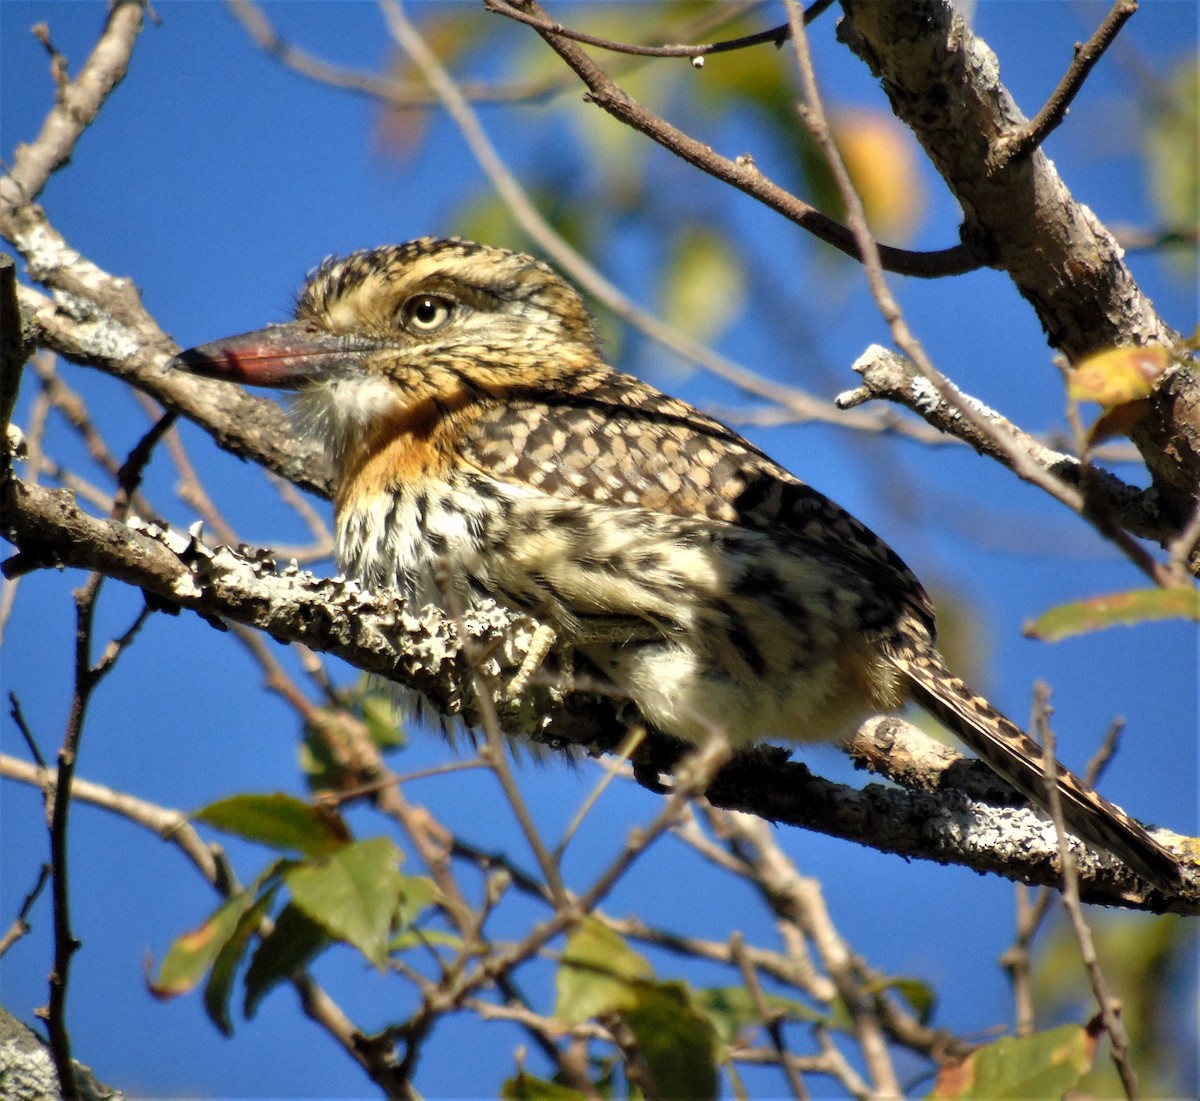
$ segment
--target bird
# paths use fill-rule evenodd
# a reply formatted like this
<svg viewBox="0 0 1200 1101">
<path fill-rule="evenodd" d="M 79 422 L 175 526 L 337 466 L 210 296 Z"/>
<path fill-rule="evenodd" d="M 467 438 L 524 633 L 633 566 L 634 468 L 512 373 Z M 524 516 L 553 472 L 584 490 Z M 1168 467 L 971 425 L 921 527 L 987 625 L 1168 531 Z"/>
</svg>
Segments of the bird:
<svg viewBox="0 0 1200 1101">
<path fill-rule="evenodd" d="M 936 645 L 934 606 L 915 575 L 880 536 L 723 423 L 606 363 L 591 313 L 577 290 L 548 265 L 528 255 L 457 238 L 425 237 L 324 260 L 306 279 L 289 322 L 201 345 L 175 356 L 174 367 L 244 385 L 290 390 L 297 430 L 323 442 L 335 472 L 336 562 L 368 590 L 395 589 L 415 606 L 464 607 L 489 599 L 548 626 L 555 650 L 633 704 L 648 727 L 690 744 L 719 728 L 737 747 L 773 738 L 794 742 L 842 739 L 870 714 L 896 712 L 911 699 L 946 725 L 990 767 L 1039 808 L 1048 807 L 1041 747 L 951 671 Z M 1132 817 L 1057 763 L 1057 790 L 1069 831 L 1115 855 L 1161 891 L 1178 890 L 1183 874 L 1177 858 Z"/>
</svg>

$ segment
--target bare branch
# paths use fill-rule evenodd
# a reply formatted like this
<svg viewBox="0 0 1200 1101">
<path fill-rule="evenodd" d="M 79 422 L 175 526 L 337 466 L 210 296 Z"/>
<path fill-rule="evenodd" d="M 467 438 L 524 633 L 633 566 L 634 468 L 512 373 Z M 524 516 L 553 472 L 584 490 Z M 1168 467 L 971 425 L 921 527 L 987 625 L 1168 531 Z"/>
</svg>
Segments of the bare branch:
<svg viewBox="0 0 1200 1101">
<path fill-rule="evenodd" d="M 1068 508 L 1092 521 L 1096 528 L 1156 583 L 1160 583 L 1160 569 L 1141 545 L 1103 511 L 1095 508 L 1085 491 L 1092 468 L 1086 463 L 1081 466 L 1081 487 L 1070 486 L 1062 478 L 1033 459 L 1021 441 L 984 415 L 977 403 L 967 397 L 936 368 L 908 326 L 886 280 L 880 249 L 869 229 L 862 202 L 855 189 L 828 124 L 813 68 L 805 30 L 796 0 L 785 0 L 792 28 L 792 38 L 797 56 L 805 101 L 799 113 L 824 154 L 847 209 L 848 221 L 858 246 L 871 292 L 897 346 L 907 355 L 924 380 L 955 413 L 969 423 L 972 430 L 995 448 L 1018 476 L 1038 486 Z"/>
<path fill-rule="evenodd" d="M 767 43 L 780 47 L 790 36 L 790 28 L 785 24 L 766 30 L 710 44 L 648 46 L 622 42 L 574 30 L 558 22 L 528 14 L 507 0 L 482 0 L 486 9 L 531 27 L 543 34 L 550 34 L 610 51 L 640 57 L 702 59 L 709 55 L 729 52 Z M 810 23 L 831 6 L 833 0 L 815 0 L 804 13 L 805 23 Z"/>
<path fill-rule="evenodd" d="M 778 1014 L 772 1013 L 767 1003 L 764 992 L 756 971 L 745 951 L 745 940 L 740 931 L 735 931 L 730 940 L 730 953 L 737 965 L 761 1023 L 766 1030 L 773 1046 L 781 1059 L 790 1091 L 795 1101 L 808 1101 L 810 1096 L 797 1069 L 789 1060 L 789 1054 Z"/>
<path fill-rule="evenodd" d="M 977 451 L 1001 463 L 1024 479 L 1032 481 L 1031 467 L 1073 489 L 1078 487 L 1082 477 L 1082 464 L 1075 456 L 1050 448 L 977 399 L 961 392 L 947 380 L 944 387 L 936 388 L 909 358 L 872 344 L 852 366 L 863 378 L 862 386 L 838 395 L 834 402 L 841 408 L 852 408 L 875 398 L 902 404 L 938 430 L 969 444 Z M 1104 469 L 1094 468 L 1094 489 L 1112 516 L 1132 534 L 1165 544 L 1176 536 L 1176 526 L 1161 510 L 1158 492 L 1129 485 Z M 1063 501 L 1076 512 L 1083 508 L 1083 496 L 1072 496 Z M 962 415 L 964 405 L 972 410 L 970 418 Z M 947 392 L 958 396 L 955 402 L 947 401 Z M 999 439 L 1008 439 L 1008 446 L 1000 447 Z"/>
<path fill-rule="evenodd" d="M 912 129 L 967 215 L 965 234 L 989 257 L 990 264 L 1006 272 L 1037 314 L 1052 346 L 1074 361 L 1093 350 L 1124 344 L 1173 344 L 1176 338 L 1132 277 L 1111 234 L 1089 209 L 1077 203 L 1041 149 L 1010 161 L 1002 172 L 991 171 L 988 155 L 997 136 L 1021 130 L 1026 121 L 999 78 L 996 57 L 971 30 L 951 0 L 845 0 L 837 34 L 878 76 L 897 115 Z M 1163 514 L 1180 526 L 1191 512 L 1195 487 L 1200 480 L 1200 384 L 1191 370 L 1169 371 L 1148 401 L 1148 410 L 1130 431 L 1158 487 Z"/>
<path fill-rule="evenodd" d="M 738 852 L 755 868 L 755 882 L 771 910 L 784 920 L 795 924 L 811 942 L 824 968 L 837 988 L 839 999 L 849 1016 L 871 1078 L 871 1096 L 898 1097 L 903 1095 L 871 997 L 864 991 L 855 974 L 850 946 L 838 931 L 826 907 L 819 883 L 812 878 L 799 875 L 791 861 L 778 846 L 768 823 L 753 817 L 723 813 L 719 815 L 721 832 L 735 843 Z"/>
<path fill-rule="evenodd" d="M 202 425 L 221 447 L 241 457 L 254 459 L 298 486 L 328 498 L 331 492 L 331 476 L 322 445 L 298 437 L 278 403 L 179 371 L 165 371 L 166 362 L 179 350 L 135 299 L 131 304 L 125 291 L 133 285 L 102 271 L 70 249 L 36 207 L 37 217 L 27 212 L 18 220 L 43 247 L 37 256 L 47 267 L 38 271 L 46 282 L 85 286 L 86 304 L 63 292 L 50 298 L 28 287 L 18 287 L 18 299 L 39 332 L 39 342 L 74 362 L 96 368 L 146 393 L 164 406 Z M 118 312 L 132 316 L 128 323 L 117 317 Z M 0 210 L 0 232 L 6 223 Z"/>
<path fill-rule="evenodd" d="M 1099 1015 L 1110 1042 L 1110 1053 L 1128 1098 L 1132 1101 L 1137 1095 L 1137 1077 L 1130 1061 L 1128 1036 L 1119 1017 L 1119 1002 L 1112 994 L 1100 966 L 1091 932 L 1083 915 L 1079 891 L 1079 880 L 1063 817 L 1055 754 L 1055 738 L 1049 722 L 1049 689 L 1040 683 L 1036 688 L 1035 719 L 1034 726 L 1041 737 L 1048 808 L 1055 827 L 1062 867 L 1062 900 L 1069 917 L 1084 966 L 1088 974 L 1099 1009 Z"/>
<path fill-rule="evenodd" d="M 678 157 L 745 193 L 827 243 L 853 257 L 862 255 L 851 231 L 767 179 L 748 155 L 732 162 L 646 109 L 626 93 L 584 52 L 572 42 L 548 32 L 539 32 L 548 44 L 576 72 L 589 90 L 589 100 L 623 123 L 643 133 Z M 916 253 L 884 246 L 879 250 L 887 270 L 928 279 L 976 270 L 981 262 L 970 246 L 962 244 L 938 252 Z M 535 0 L 522 0 L 523 8 L 543 20 L 545 14 Z"/>
<path fill-rule="evenodd" d="M 33 906 L 50 878 L 51 870 L 50 865 L 42 864 L 36 883 L 26 896 L 18 914 L 8 929 L 0 939 L 0 958 L 22 937 L 30 931 L 28 919 Z"/>
<path fill-rule="evenodd" d="M 167 808 L 88 780 L 74 778 L 70 795 L 74 801 L 90 804 L 119 815 L 179 847 L 207 882 L 215 886 L 223 882 L 217 855 L 220 850 L 204 842 L 182 811 Z M 28 763 L 0 753 L 0 776 L 38 787 L 54 786 L 56 772 L 46 767 Z"/>
<path fill-rule="evenodd" d="M 633 303 L 626 295 L 562 238 L 539 212 L 518 180 L 502 161 L 461 92 L 399 5 L 391 0 L 382 0 L 392 35 L 420 69 L 459 128 L 478 163 L 520 226 L 546 255 L 574 281 L 617 316 L 673 352 L 692 361 L 747 392 L 774 401 L 798 418 L 844 425 L 848 422 L 826 403 L 798 389 L 766 380 L 709 348 Z"/>
<path fill-rule="evenodd" d="M 1074 58 L 1063 78 L 1035 118 L 1016 131 L 1000 135 L 989 153 L 989 165 L 993 171 L 1003 171 L 1012 160 L 1027 156 L 1045 140 L 1065 119 L 1070 106 L 1092 70 L 1138 7 L 1136 0 L 1118 0 L 1086 44 L 1076 45 Z"/>
<path fill-rule="evenodd" d="M 0 180 L 0 207 L 11 209 L 33 203 L 44 188 L 51 175 L 69 161 L 77 141 L 94 120 L 108 97 L 125 76 L 133 49 L 142 28 L 144 7 L 141 0 L 117 0 L 111 5 L 106 26 L 76 80 L 60 84 L 54 106 L 48 114 L 41 132 L 33 142 L 18 146 L 11 169 Z"/>
</svg>

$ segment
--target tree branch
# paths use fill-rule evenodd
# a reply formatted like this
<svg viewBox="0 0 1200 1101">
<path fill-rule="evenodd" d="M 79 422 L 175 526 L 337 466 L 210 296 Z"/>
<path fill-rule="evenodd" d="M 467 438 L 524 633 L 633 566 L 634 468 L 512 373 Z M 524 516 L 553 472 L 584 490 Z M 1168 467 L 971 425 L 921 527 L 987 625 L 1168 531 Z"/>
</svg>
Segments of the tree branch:
<svg viewBox="0 0 1200 1101">
<path fill-rule="evenodd" d="M 838 395 L 834 403 L 848 410 L 876 398 L 903 405 L 938 430 L 969 444 L 979 453 L 996 460 L 1021 477 L 1027 477 L 1012 457 L 1018 451 L 1034 466 L 1078 490 L 1083 474 L 1083 466 L 1077 457 L 1050 448 L 977 399 L 960 393 L 961 402 L 969 402 L 976 412 L 975 419 L 964 418 L 904 356 L 872 344 L 852 366 L 864 381 L 860 387 Z M 1096 494 L 1109 515 L 1133 535 L 1153 540 L 1165 547 L 1178 538 L 1178 528 L 1164 512 L 1157 491 L 1129 485 L 1105 469 L 1093 467 L 1089 476 L 1094 480 L 1088 491 Z M 995 442 L 998 434 L 1011 440 L 1010 448 L 999 448 Z M 987 423 L 989 431 L 983 432 L 977 422 Z"/>
<path fill-rule="evenodd" d="M 118 0 L 111 4 L 106 25 L 76 80 L 60 84 L 54 107 L 49 113 L 41 131 L 35 141 L 17 146 L 11 169 L 0 180 L 0 207 L 13 208 L 34 203 L 52 174 L 68 162 L 80 136 L 92 123 L 108 97 L 125 76 L 132 52 L 143 25 L 144 4 L 140 0 Z"/>
<path fill-rule="evenodd" d="M 1074 361 L 1094 350 L 1125 344 L 1173 344 L 1176 338 L 1132 277 L 1111 234 L 1089 209 L 1074 199 L 1041 148 L 1022 158 L 1010 158 L 1002 171 L 993 169 L 991 152 L 1004 135 L 1022 131 L 1027 122 L 998 76 L 998 62 L 986 45 L 974 35 L 951 0 L 841 0 L 845 15 L 837 34 L 876 74 L 897 115 L 911 128 L 962 207 L 966 217 L 965 234 L 996 267 L 1006 272 L 1041 321 L 1051 345 Z M 1147 403 L 1147 412 L 1130 431 L 1158 487 L 1164 513 L 1178 526 L 1190 515 L 1195 487 L 1200 481 L 1200 387 L 1192 371 L 1179 367 L 1167 374 Z"/>
<path fill-rule="evenodd" d="M 462 662 L 459 638 L 452 621 L 432 606 L 414 614 L 391 592 L 368 594 L 344 579 L 319 579 L 290 567 L 278 571 L 265 552 L 250 558 L 135 519 L 126 525 L 85 515 L 67 491 L 52 491 L 10 478 L 2 501 L 6 536 L 18 547 L 21 569 L 36 564 L 96 569 L 138 587 L 160 600 L 196 611 L 212 623 L 227 618 L 341 657 L 362 670 L 399 682 L 424 693 L 440 711 L 470 725 L 478 721 L 478 711 Z M 764 746 L 734 758 L 705 794 L 716 805 L 837 836 L 900 855 L 956 863 L 1035 883 L 1057 883 L 1057 853 L 1042 818 L 1033 810 L 990 806 L 959 791 L 915 792 L 872 786 L 859 791 L 812 776 L 803 765 L 786 761 L 787 752 Z M 583 746 L 611 751 L 625 738 L 626 724 L 619 701 L 588 693 L 559 694 L 551 685 L 535 684 L 518 702 L 496 697 L 498 718 L 505 734 L 556 749 Z M 1082 891 L 1086 900 L 1141 909 L 1192 912 L 1200 903 L 1200 885 L 1190 886 L 1175 899 L 1147 891 L 1121 863 L 1077 846 Z M 464 619 L 475 652 L 489 654 L 484 671 L 502 685 L 517 672 L 537 625 L 492 605 L 471 611 Z M 650 786 L 679 762 L 684 747 L 660 737 L 650 737 L 632 758 L 639 781 Z"/>
<path fill-rule="evenodd" d="M 1010 161 L 1026 156 L 1041 144 L 1065 120 L 1069 107 L 1090 73 L 1126 23 L 1137 10 L 1136 0 L 1118 0 L 1087 43 L 1076 46 L 1075 55 L 1065 75 L 1036 117 L 1018 130 L 1002 135 L 996 142 L 990 154 L 993 171 L 1002 171 Z"/>
<path fill-rule="evenodd" d="M 768 43 L 780 47 L 790 36 L 790 27 L 784 24 L 766 30 L 708 44 L 677 44 L 650 46 L 623 42 L 574 30 L 560 23 L 524 12 L 507 0 L 482 0 L 486 9 L 531 27 L 541 33 L 550 34 L 610 51 L 640 57 L 701 59 L 709 55 L 733 51 Z M 805 22 L 811 22 L 831 6 L 833 0 L 815 0 L 805 11 Z"/>
<path fill-rule="evenodd" d="M 220 447 L 240 457 L 255 460 L 299 487 L 329 498 L 333 479 L 321 444 L 296 436 L 285 412 L 276 402 L 178 371 L 165 369 L 166 362 L 180 349 L 145 312 L 128 323 L 119 319 L 114 305 L 128 281 L 106 274 L 72 250 L 34 207 L 41 224 L 36 237 L 41 241 L 53 240 L 53 250 L 41 254 L 52 267 L 44 273 L 48 281 L 61 277 L 68 264 L 85 265 L 94 286 L 86 303 L 62 291 L 50 297 L 25 286 L 16 289 L 23 312 L 38 333 L 38 341 L 73 362 L 98 369 L 130 385 L 205 428 Z"/>
<path fill-rule="evenodd" d="M 850 256 L 859 257 L 858 246 L 851 231 L 769 180 L 746 155 L 732 162 L 646 109 L 615 83 L 582 49 L 572 42 L 547 31 L 538 31 L 545 41 L 574 70 L 589 90 L 589 100 L 624 124 L 631 126 L 690 164 L 745 193 L 822 240 Z M 880 246 L 882 263 L 890 271 L 925 278 L 965 273 L 981 266 L 979 254 L 967 243 L 936 252 L 920 253 Z M 544 21 L 545 14 L 535 0 L 521 0 L 520 8 Z"/>
</svg>

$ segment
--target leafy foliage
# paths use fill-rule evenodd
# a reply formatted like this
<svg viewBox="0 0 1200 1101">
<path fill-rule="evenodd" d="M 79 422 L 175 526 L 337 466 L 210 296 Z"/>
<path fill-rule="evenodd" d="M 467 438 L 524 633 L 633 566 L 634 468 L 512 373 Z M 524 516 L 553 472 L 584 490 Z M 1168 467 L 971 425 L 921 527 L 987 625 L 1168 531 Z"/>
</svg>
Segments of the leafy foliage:
<svg viewBox="0 0 1200 1101">
<path fill-rule="evenodd" d="M 1021 1038 L 1006 1037 L 979 1049 L 963 1060 L 943 1068 L 931 1098 L 941 1101 L 1015 1101 L 1019 1099 L 1061 1097 L 1077 1086 L 1092 1065 L 1097 1042 L 1094 1034 L 1075 1025 L 1065 1025 L 1055 1029 Z"/>
<path fill-rule="evenodd" d="M 403 853 L 385 836 L 355 842 L 341 817 L 328 810 L 282 794 L 236 796 L 213 803 L 196 813 L 197 819 L 240 837 L 285 852 L 300 852 L 303 858 L 272 859 L 249 888 L 235 892 L 198 929 L 175 940 L 149 987 L 157 996 L 168 997 L 191 991 L 208 975 L 204 1001 L 211 1020 L 225 1034 L 232 1030 L 228 1007 L 236 976 L 252 943 L 256 943 L 245 976 L 244 1014 L 250 1018 L 270 989 L 301 971 L 320 953 L 338 941 L 359 950 L 377 969 L 386 969 L 391 952 L 416 943 L 398 941 L 398 934 L 410 929 L 437 894 L 430 879 L 400 874 Z M 281 893 L 289 899 L 272 922 L 270 915 Z"/>
</svg>

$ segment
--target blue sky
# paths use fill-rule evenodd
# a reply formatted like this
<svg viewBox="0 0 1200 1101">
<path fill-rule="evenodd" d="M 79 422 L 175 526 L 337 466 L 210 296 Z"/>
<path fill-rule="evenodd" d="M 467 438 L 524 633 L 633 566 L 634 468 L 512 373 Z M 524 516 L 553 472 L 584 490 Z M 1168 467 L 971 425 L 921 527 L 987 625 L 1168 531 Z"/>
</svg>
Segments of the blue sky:
<svg viewBox="0 0 1200 1101">
<path fill-rule="evenodd" d="M 132 277 L 163 326 L 184 346 L 284 319 L 305 272 L 327 254 L 457 230 L 483 179 L 451 123 L 439 113 L 427 121 L 421 148 L 403 158 L 380 151 L 378 108 L 363 97 L 314 85 L 264 57 L 220 4 L 164 2 L 142 36 L 128 78 L 40 199 L 54 224 L 78 250 L 107 270 Z M 1129 720 L 1126 743 L 1103 788 L 1134 813 L 1187 833 L 1196 831 L 1196 635 L 1186 624 L 1145 625 L 1051 646 L 1023 638 L 1021 624 L 1057 602 L 1138 585 L 1138 575 L 1079 521 L 966 448 L 924 448 L 823 427 L 747 428 L 755 442 L 880 531 L 950 606 L 971 611 L 980 688 L 1021 721 L 1037 678 L 1053 685 L 1061 757 L 1080 767 L 1117 713 Z M 75 964 L 70 1015 L 78 1055 L 109 1082 L 145 1096 L 368 1096 L 370 1087 L 343 1055 L 303 1021 L 290 991 L 279 991 L 227 1041 L 207 1024 L 198 997 L 158 1004 L 144 991 L 143 966 L 213 906 L 213 896 L 169 847 L 106 815 L 81 807 L 72 817 L 74 915 L 84 947 Z M 79 774 L 185 810 L 238 790 L 300 790 L 295 716 L 259 690 L 261 675 L 238 647 L 194 618 L 156 617 L 95 700 Z M 804 872 L 819 878 L 842 934 L 880 970 L 926 978 L 942 996 L 938 1020 L 964 1033 L 1011 1019 L 1005 979 L 994 961 L 1011 938 L 1012 886 L 997 878 L 903 861 L 796 831 L 781 838 Z M 683 216 L 731 218 L 744 238 L 745 257 L 779 283 L 781 302 L 750 305 L 721 337 L 720 348 L 747 366 L 828 397 L 855 384 L 848 364 L 885 333 L 858 272 L 813 248 L 798 230 L 653 151 L 650 171 Z M 910 323 L 940 367 L 963 387 L 1034 432 L 1062 427 L 1062 387 L 1034 318 L 1000 274 L 987 271 L 939 283 L 892 280 Z M 1193 4 L 1150 0 L 1129 25 L 1128 42 L 1102 64 L 1047 149 L 1077 197 L 1111 222 L 1153 224 L 1138 145 L 1137 93 L 1147 65 L 1159 77 L 1196 45 Z M 70 672 L 73 575 L 48 572 L 25 578 L 4 642 L 3 689 L 16 692 L 48 755 L 62 734 Z M 0 156 L 35 135 L 54 96 L 44 52 L 27 28 L 42 20 L 76 72 L 105 17 L 101 3 L 5 1 L 0 7 Z M 772 928 L 750 895 L 715 882 L 677 843 L 666 842 L 638 866 L 609 906 L 722 940 L 735 925 L 771 944 Z M 1029 115 L 1036 110 L 1103 6 L 988 1 L 977 6 L 977 28 L 1001 58 L 1003 79 Z M 183 437 L 211 492 L 244 540 L 268 546 L 304 538 L 258 471 L 221 453 L 203 433 L 187 426 Z M 469 1096 L 511 1072 L 516 1032 L 462 1017 L 438 1029 L 418 1084 L 428 1097 Z M 383 66 L 393 53 L 374 4 L 279 3 L 267 7 L 280 30 L 327 59 L 364 68 Z M 616 126 L 593 110 L 564 117 L 556 106 L 483 112 L 490 136 L 520 175 L 563 151 L 561 203 L 573 202 L 569 157 L 587 146 L 587 129 Z M 46 852 L 38 794 L 6 782 L 0 789 L 0 925 L 15 914 Z M 490 781 L 469 772 L 412 791 L 479 844 L 525 856 Z M 316 973 L 355 1019 L 373 1025 L 392 1019 L 403 996 L 343 950 L 320 962 Z M 30 935 L 0 964 L 5 1006 L 24 1016 L 43 1002 L 50 958 L 50 914 L 44 898 Z M 748 400 L 633 337 L 623 338 L 624 365 L 702 406 L 738 407 Z M 580 841 L 572 873 L 578 884 L 658 802 L 646 791 L 616 789 Z M 148 425 L 142 409 L 112 380 L 62 364 L 120 454 Z M 653 306 L 660 242 L 625 232 L 604 243 L 595 261 L 645 305 Z M 864 68 L 832 40 L 832 12 L 812 33 L 820 74 L 839 102 L 885 106 Z M 594 777 L 553 764 L 524 771 L 523 784 L 548 832 L 569 819 Z M 1195 294 L 1157 258 L 1133 257 L 1134 272 L 1167 320 L 1185 332 L 1195 327 Z M 929 209 L 914 247 L 942 248 L 955 242 L 957 211 L 928 172 Z M 193 519 L 171 495 L 176 476 L 162 453 L 149 471 L 148 490 L 176 524 Z M 140 600 L 113 582 L 102 606 L 97 637 L 124 629 Z M 417 737 L 403 767 L 446 761 L 453 751 L 434 738 Z M 82 463 L 78 442 L 58 427 L 49 440 L 61 462 Z M 742 120 L 724 119 L 708 140 L 753 144 Z M 831 749 L 805 758 L 827 775 L 852 775 Z M 262 854 L 230 846 L 243 876 L 253 875 Z M 754 150 L 767 172 L 786 169 L 779 149 Z M 4 752 L 24 754 L 8 718 L 0 726 Z M 509 28 L 504 48 L 531 51 L 524 31 Z M 448 5 L 414 4 L 416 16 L 433 19 Z M 760 323 L 768 309 L 787 316 L 785 327 Z M 474 62 L 505 72 L 495 57 Z M 357 829 L 380 828 L 359 814 Z"/>
</svg>

